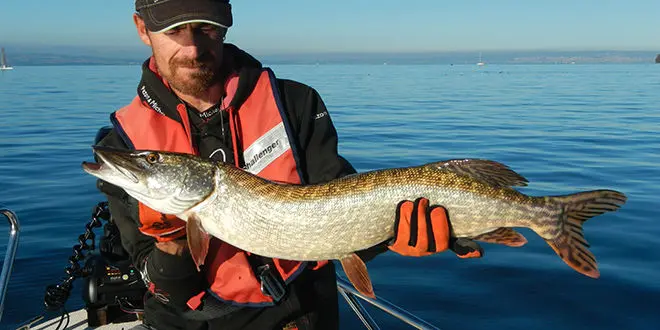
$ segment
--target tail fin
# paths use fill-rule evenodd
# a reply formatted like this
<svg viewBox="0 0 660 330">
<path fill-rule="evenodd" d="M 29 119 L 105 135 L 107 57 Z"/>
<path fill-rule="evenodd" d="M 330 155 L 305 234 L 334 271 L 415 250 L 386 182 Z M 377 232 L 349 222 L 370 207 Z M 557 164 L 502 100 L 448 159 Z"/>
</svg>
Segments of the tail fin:
<svg viewBox="0 0 660 330">
<path fill-rule="evenodd" d="M 565 262 L 575 270 L 587 276 L 594 278 L 599 278 L 599 273 L 595 257 L 588 249 L 589 245 L 584 237 L 582 225 L 586 220 L 609 211 L 615 211 L 621 207 L 626 201 L 626 196 L 620 192 L 609 190 L 598 190 L 594 191 L 584 192 L 566 196 L 556 197 L 552 197 L 556 200 L 565 205 L 561 215 L 562 231 L 560 235 L 555 238 L 546 241 L 563 260 Z"/>
</svg>

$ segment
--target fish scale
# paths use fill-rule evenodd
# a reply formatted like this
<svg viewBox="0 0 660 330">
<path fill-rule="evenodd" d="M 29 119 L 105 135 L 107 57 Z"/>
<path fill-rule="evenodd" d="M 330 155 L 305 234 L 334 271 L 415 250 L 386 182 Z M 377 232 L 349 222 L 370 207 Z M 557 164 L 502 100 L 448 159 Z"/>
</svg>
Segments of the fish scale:
<svg viewBox="0 0 660 330">
<path fill-rule="evenodd" d="M 218 196 L 208 207 L 195 210 L 201 218 L 217 220 L 203 225 L 210 234 L 246 250 L 265 256 L 295 260 L 315 260 L 338 259 L 353 252 L 373 246 L 392 237 L 395 209 L 399 201 L 423 196 L 449 210 L 454 237 L 470 237 L 498 227 L 532 227 L 546 234 L 538 228 L 557 227 L 560 218 L 538 217 L 539 210 L 544 211 L 548 204 L 542 204 L 513 190 L 504 188 L 496 189 L 477 183 L 454 184 L 461 179 L 451 172 L 429 171 L 422 168 L 399 169 L 374 175 L 354 176 L 335 181 L 330 185 L 297 186 L 272 184 L 230 166 L 223 166 L 220 170 L 225 172 L 216 184 L 225 186 L 225 193 L 232 197 L 225 200 Z M 457 185 L 461 188 L 438 187 L 431 182 L 440 182 Z M 243 233 L 263 233 L 263 237 L 254 241 L 252 236 L 246 237 Z M 373 182 L 385 178 L 383 185 Z M 411 182 L 404 185 L 396 182 Z M 477 193 L 486 190 L 486 195 Z"/>
</svg>

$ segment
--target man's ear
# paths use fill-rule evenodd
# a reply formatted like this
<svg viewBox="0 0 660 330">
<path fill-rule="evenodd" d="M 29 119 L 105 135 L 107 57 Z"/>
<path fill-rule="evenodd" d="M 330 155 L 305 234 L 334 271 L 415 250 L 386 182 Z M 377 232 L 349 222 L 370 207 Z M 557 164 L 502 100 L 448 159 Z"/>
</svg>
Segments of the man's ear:
<svg viewBox="0 0 660 330">
<path fill-rule="evenodd" d="M 133 18 L 136 28 L 138 34 L 143 43 L 144 43 L 148 46 L 151 46 L 151 41 L 148 35 L 147 29 L 143 19 L 136 13 L 133 13 Z"/>
</svg>

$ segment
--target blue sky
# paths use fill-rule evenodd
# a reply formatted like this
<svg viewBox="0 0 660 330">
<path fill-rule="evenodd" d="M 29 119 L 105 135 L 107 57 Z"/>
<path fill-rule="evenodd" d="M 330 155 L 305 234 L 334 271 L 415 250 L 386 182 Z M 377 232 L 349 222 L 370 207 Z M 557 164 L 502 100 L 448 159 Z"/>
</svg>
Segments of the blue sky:
<svg viewBox="0 0 660 330">
<path fill-rule="evenodd" d="M 489 1 L 403 0 L 334 0 L 330 1 L 298 0 L 233 0 L 235 24 L 228 36 L 228 40 L 250 51 L 279 53 L 294 52 L 360 52 L 383 51 L 406 52 L 429 51 L 554 50 L 646 50 L 660 51 L 659 0 L 493 0 Z M 101 46 L 130 47 L 139 45 L 131 18 L 134 4 L 133 0 L 1 0 L 0 23 L 0 44 Z"/>
</svg>

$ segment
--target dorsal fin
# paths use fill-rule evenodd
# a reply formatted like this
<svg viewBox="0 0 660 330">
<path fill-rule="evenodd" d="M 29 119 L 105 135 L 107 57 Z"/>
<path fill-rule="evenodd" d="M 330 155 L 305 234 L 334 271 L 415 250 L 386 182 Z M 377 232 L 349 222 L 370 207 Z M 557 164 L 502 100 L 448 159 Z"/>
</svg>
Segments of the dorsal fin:
<svg viewBox="0 0 660 330">
<path fill-rule="evenodd" d="M 527 186 L 528 180 L 511 169 L 507 166 L 501 163 L 489 160 L 479 159 L 454 159 L 426 164 L 425 166 L 441 170 L 450 171 L 462 175 L 468 176 L 486 183 L 500 187 L 523 186 Z"/>
</svg>

